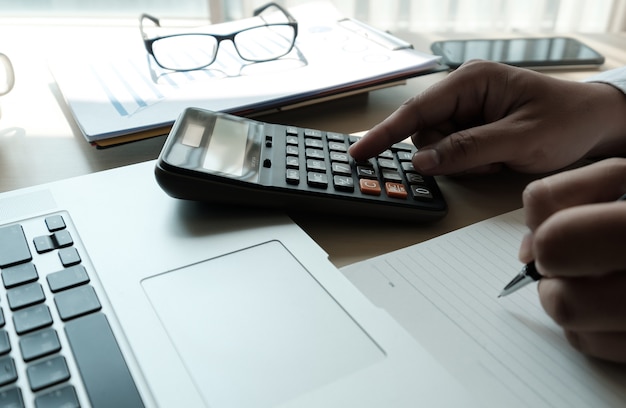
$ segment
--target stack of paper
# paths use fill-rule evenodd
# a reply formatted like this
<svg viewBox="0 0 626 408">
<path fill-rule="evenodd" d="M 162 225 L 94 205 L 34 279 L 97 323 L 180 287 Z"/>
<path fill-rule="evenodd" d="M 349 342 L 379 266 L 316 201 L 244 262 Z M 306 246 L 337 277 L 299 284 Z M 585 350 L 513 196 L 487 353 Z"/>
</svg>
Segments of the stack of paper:
<svg viewBox="0 0 626 408">
<path fill-rule="evenodd" d="M 186 72 L 165 71 L 157 66 L 145 50 L 138 30 L 135 36 L 117 47 L 114 53 L 90 57 L 78 52 L 74 57 L 65 55 L 50 62 L 52 72 L 78 124 L 88 141 L 101 146 L 111 145 L 165 133 L 184 108 L 191 106 L 243 115 L 290 107 L 394 84 L 407 78 L 430 72 L 439 66 L 437 57 L 415 51 L 405 42 L 353 20 L 340 18 L 324 9 L 302 7 L 291 10 L 299 23 L 296 45 L 291 53 L 275 61 L 259 63 L 247 63 L 238 57 L 230 42 L 226 41 L 221 43 L 216 62 L 206 69 Z M 246 22 L 236 21 L 209 27 L 205 31 L 233 32 L 245 27 Z"/>
</svg>

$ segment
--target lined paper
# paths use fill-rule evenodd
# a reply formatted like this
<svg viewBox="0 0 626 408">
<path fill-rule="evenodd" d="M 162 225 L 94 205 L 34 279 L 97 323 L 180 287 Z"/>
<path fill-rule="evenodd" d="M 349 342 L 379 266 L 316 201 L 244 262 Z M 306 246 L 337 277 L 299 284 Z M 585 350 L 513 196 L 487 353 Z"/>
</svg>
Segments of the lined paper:
<svg viewBox="0 0 626 408">
<path fill-rule="evenodd" d="M 450 233 L 426 242 L 343 268 L 342 272 L 376 304 L 387 310 L 455 375 L 468 385 L 487 402 L 509 406 L 584 407 L 616 407 L 626 405 L 626 367 L 589 359 L 577 352 L 567 343 L 561 330 L 544 312 L 539 302 L 535 285 L 530 285 L 505 298 L 497 298 L 501 290 L 522 266 L 517 259 L 518 247 L 526 230 L 521 209 Z"/>
</svg>

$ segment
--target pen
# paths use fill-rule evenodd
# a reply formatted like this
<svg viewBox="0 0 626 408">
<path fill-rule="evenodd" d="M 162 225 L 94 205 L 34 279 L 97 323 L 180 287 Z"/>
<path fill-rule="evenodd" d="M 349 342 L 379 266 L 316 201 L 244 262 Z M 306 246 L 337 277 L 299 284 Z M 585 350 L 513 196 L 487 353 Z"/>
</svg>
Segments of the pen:
<svg viewBox="0 0 626 408">
<path fill-rule="evenodd" d="M 498 297 L 506 296 L 516 291 L 530 283 L 540 280 L 543 276 L 537 272 L 534 261 L 531 261 L 523 267 L 519 274 L 508 283 L 501 292 Z M 626 200 L 626 194 L 624 194 L 616 201 L 622 201 Z"/>
<path fill-rule="evenodd" d="M 540 280 L 542 276 L 537 272 L 534 261 L 531 261 L 523 267 L 516 277 L 511 280 L 504 288 L 501 292 L 498 297 L 506 296 L 514 292 L 532 282 Z"/>
</svg>

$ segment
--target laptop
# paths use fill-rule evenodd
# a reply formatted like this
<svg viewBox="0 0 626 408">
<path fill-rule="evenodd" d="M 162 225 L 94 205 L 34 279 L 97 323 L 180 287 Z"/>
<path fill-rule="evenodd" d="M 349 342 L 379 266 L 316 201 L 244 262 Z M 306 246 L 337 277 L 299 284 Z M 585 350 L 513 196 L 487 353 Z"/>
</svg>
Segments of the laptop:
<svg viewBox="0 0 626 408">
<path fill-rule="evenodd" d="M 384 311 L 374 306 L 328 260 L 327 254 L 285 215 L 266 212 L 250 212 L 173 199 L 160 190 L 154 178 L 154 161 L 0 194 L 0 271 L 3 282 L 0 297 L 2 313 L 0 333 L 0 406 L 165 407 L 359 407 L 472 406 L 469 394 L 456 380 Z"/>
</svg>

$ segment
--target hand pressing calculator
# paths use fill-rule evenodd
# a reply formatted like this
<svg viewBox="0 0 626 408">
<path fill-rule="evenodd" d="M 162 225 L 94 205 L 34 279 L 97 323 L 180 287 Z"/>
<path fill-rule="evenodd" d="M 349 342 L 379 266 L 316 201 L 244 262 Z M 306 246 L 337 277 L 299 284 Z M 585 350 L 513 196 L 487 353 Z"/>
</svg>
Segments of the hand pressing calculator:
<svg viewBox="0 0 626 408">
<path fill-rule="evenodd" d="M 447 206 L 434 178 L 419 174 L 410 162 L 415 149 L 411 144 L 397 144 L 377 157 L 364 162 L 356 162 L 346 151 L 359 137 L 338 133 L 262 122 L 190 107 L 176 121 L 166 141 L 156 165 L 156 177 L 159 184 L 168 194 L 176 198 L 223 204 L 276 208 L 291 212 L 321 213 L 423 222 L 437 220 L 446 214 Z"/>
</svg>

